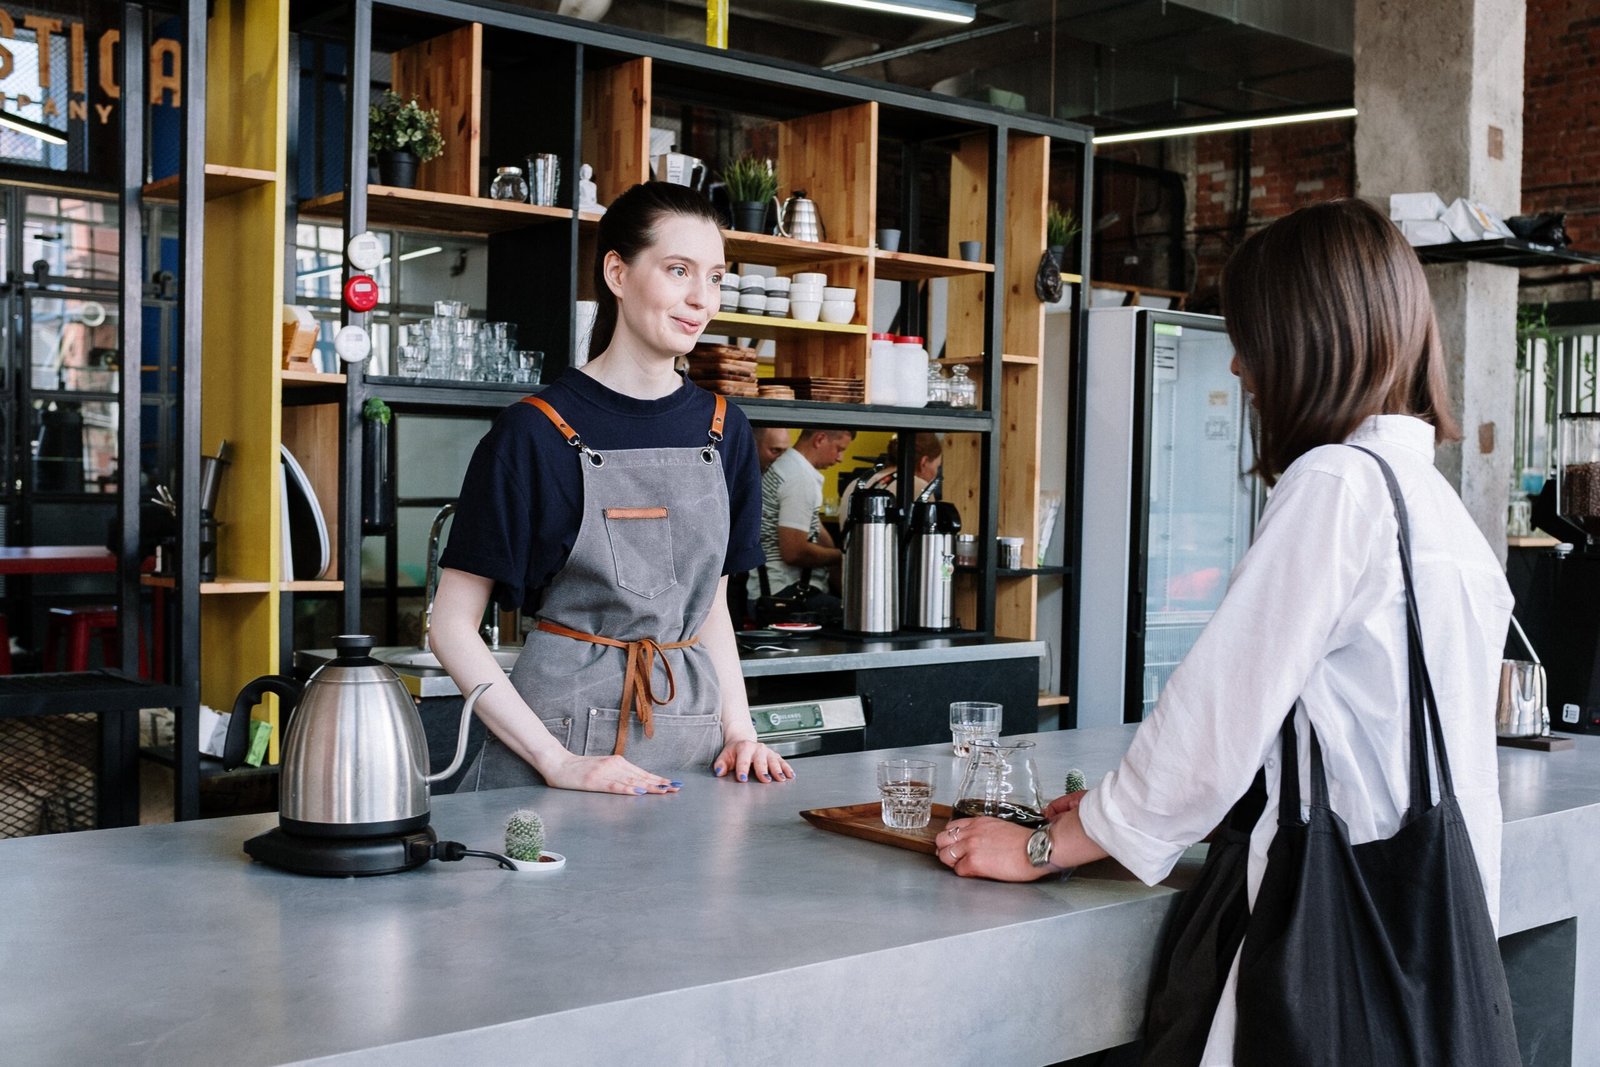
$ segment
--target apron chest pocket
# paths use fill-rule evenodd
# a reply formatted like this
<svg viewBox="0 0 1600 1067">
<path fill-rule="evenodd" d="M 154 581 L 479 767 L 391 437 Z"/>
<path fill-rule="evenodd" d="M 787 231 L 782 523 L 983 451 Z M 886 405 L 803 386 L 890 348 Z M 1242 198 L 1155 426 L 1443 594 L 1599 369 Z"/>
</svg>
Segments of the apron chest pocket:
<svg viewBox="0 0 1600 1067">
<path fill-rule="evenodd" d="M 676 584 L 669 510 L 663 507 L 604 508 L 605 525 L 614 563 L 617 585 L 649 600 Z"/>
<path fill-rule="evenodd" d="M 616 709 L 592 708 L 588 710 L 589 722 L 583 755 L 609 755 L 613 752 L 619 721 L 625 722 L 629 735 L 624 757 L 650 773 L 663 774 L 692 769 L 705 770 L 722 749 L 721 716 L 717 713 L 672 714 L 657 710 L 653 717 L 653 737 L 645 738 L 640 725 L 631 715 L 625 717 Z"/>
</svg>

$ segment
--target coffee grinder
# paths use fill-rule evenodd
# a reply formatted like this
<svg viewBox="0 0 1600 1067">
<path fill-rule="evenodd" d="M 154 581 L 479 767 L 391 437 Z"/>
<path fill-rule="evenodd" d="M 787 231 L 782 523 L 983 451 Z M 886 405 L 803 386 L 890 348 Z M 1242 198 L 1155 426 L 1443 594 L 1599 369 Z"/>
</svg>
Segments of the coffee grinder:
<svg viewBox="0 0 1600 1067">
<path fill-rule="evenodd" d="M 1569 413 L 1558 416 L 1555 473 L 1532 503 L 1534 525 L 1558 539 L 1557 547 L 1538 551 L 1531 559 L 1514 560 L 1508 571 L 1517 603 L 1517 612 L 1546 667 L 1552 729 L 1600 733 L 1600 592 L 1600 413 Z"/>
</svg>

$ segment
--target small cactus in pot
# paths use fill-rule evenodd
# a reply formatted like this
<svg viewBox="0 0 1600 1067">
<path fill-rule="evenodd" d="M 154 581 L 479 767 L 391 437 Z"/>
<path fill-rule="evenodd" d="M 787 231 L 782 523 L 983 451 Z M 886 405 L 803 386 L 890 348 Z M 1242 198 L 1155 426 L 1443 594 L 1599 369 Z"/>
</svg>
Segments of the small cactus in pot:
<svg viewBox="0 0 1600 1067">
<path fill-rule="evenodd" d="M 520 809 L 513 812 L 508 819 L 505 832 L 505 852 L 509 858 L 523 862 L 539 862 L 544 849 L 545 839 L 544 824 L 538 813 L 530 809 Z"/>
<path fill-rule="evenodd" d="M 1067 772 L 1064 784 L 1064 794 L 1070 794 L 1087 789 L 1085 774 L 1080 770 L 1075 768 Z"/>
</svg>

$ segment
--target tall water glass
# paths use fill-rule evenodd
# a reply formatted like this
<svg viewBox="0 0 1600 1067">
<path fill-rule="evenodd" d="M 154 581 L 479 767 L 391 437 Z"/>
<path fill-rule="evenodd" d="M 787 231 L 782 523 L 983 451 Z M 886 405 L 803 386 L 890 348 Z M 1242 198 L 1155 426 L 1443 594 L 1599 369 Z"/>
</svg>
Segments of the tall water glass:
<svg viewBox="0 0 1600 1067">
<path fill-rule="evenodd" d="M 974 701 L 960 701 L 949 704 L 949 714 L 954 754 L 959 757 L 969 756 L 971 743 L 979 738 L 994 739 L 1000 735 L 1003 706 L 997 703 Z"/>
<path fill-rule="evenodd" d="M 521 350 L 516 353 L 515 381 L 520 384 L 540 384 L 541 380 L 544 352 L 537 350 Z"/>
<path fill-rule="evenodd" d="M 930 822 L 932 797 L 936 783 L 936 767 L 932 762 L 901 759 L 894 759 L 878 762 L 878 781 L 881 797 L 881 815 L 884 825 L 896 829 L 922 829 Z"/>
</svg>

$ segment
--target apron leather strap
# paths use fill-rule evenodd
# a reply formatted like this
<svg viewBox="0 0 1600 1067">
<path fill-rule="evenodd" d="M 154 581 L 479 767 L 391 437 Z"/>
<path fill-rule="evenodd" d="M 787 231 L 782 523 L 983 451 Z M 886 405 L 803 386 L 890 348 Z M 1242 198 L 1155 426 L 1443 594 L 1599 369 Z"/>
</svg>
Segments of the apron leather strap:
<svg viewBox="0 0 1600 1067">
<path fill-rule="evenodd" d="M 647 737 L 653 737 L 653 706 L 663 706 L 674 701 L 676 693 L 675 680 L 669 660 L 663 654 L 660 658 L 669 684 L 666 698 L 657 696 L 652 685 L 655 658 L 666 650 L 687 648 L 698 643 L 698 635 L 684 641 L 663 643 L 647 638 L 631 641 L 625 641 L 575 630 L 547 620 L 539 620 L 538 630 L 566 637 L 625 650 L 627 657 L 617 736 L 613 754 L 623 756 L 629 719 L 637 715 Z"/>
<path fill-rule="evenodd" d="M 579 435 L 548 402 L 539 397 L 531 395 L 523 398 L 521 402 L 529 404 L 542 412 L 552 423 L 562 435 L 568 444 L 575 444 L 579 439 Z"/>
<path fill-rule="evenodd" d="M 727 406 L 727 401 L 725 395 L 717 394 L 715 398 L 715 407 L 709 435 L 713 443 L 720 442 L 722 438 Z"/>
</svg>

